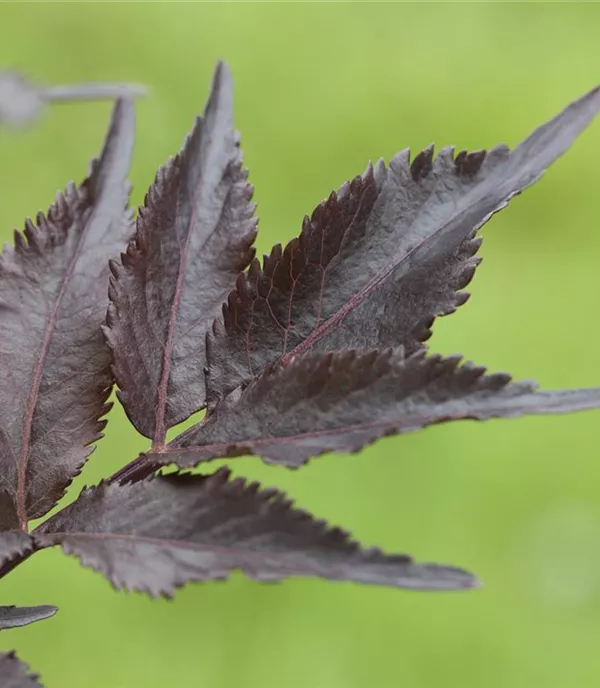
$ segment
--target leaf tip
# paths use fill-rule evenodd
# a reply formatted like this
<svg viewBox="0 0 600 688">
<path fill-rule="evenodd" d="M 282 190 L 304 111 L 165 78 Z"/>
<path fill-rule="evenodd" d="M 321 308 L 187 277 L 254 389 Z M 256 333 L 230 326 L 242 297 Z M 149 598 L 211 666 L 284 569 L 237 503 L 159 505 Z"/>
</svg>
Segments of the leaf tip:
<svg viewBox="0 0 600 688">
<path fill-rule="evenodd" d="M 221 60 L 217 62 L 213 75 L 211 89 L 208 103 L 205 112 L 205 117 L 212 105 L 219 109 L 225 108 L 230 111 L 232 107 L 233 89 L 233 80 L 231 72 L 226 62 Z"/>
</svg>

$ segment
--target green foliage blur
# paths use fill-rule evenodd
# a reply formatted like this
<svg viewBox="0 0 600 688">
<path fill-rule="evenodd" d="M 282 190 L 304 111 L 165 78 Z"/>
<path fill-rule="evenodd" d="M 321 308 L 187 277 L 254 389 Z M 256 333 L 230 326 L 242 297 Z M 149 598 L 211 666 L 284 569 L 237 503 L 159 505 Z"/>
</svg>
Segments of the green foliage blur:
<svg viewBox="0 0 600 688">
<path fill-rule="evenodd" d="M 432 688 L 440 685 L 465 688 L 590 688 L 600 683 L 600 468 L 597 445 L 600 414 L 592 412 L 577 415 L 448 425 L 379 442 L 358 455 L 321 457 L 298 472 L 264 466 L 257 458 L 232 461 L 235 472 L 287 490 L 306 509 L 352 530 L 363 542 L 469 568 L 481 576 L 485 587 L 474 592 L 429 594 L 302 580 L 263 586 L 235 575 L 227 582 L 188 586 L 170 601 L 114 592 L 103 578 L 55 550 L 40 553 L 0 582 L 0 604 L 57 604 L 61 610 L 54 619 L 0 635 L 0 650 L 15 649 L 42 677 L 47 688 L 264 688 Z M 236 82 L 236 117 L 261 214 L 259 252 L 298 233 L 303 214 L 371 161 L 408 146 L 415 152 L 432 142 L 471 149 L 516 142 L 600 80 L 600 6 L 592 4 L 355 4 L 1 3 L 0 8 L 0 68 L 19 67 L 30 77 L 47 83 L 112 80 L 146 83 L 153 91 L 138 107 L 138 134 L 132 173 L 134 204 L 139 204 L 159 165 L 177 149 L 204 103 L 215 60 L 228 60 Z M 554 387 L 600 384 L 598 296 L 600 288 L 600 122 L 596 122 L 545 177 L 484 228 L 483 264 L 472 284 L 473 298 L 452 317 L 439 320 L 430 346 L 435 352 L 461 352 L 476 362 Z M 69 179 L 81 180 L 106 131 L 109 104 L 54 105 L 37 125 L 22 132 L 0 129 L 0 225 L 3 239 L 51 201 Z M 116 405 L 105 438 L 68 497 L 118 468 L 146 446 Z"/>
</svg>

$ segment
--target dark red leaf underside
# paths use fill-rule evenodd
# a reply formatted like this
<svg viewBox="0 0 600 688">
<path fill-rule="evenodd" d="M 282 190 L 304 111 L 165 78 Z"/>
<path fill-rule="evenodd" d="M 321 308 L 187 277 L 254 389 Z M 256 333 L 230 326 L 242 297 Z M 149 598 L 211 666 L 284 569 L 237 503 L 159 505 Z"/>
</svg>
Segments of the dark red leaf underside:
<svg viewBox="0 0 600 688">
<path fill-rule="evenodd" d="M 229 472 L 223 469 L 211 476 L 180 474 L 125 486 L 106 484 L 83 492 L 79 499 L 39 528 L 34 535 L 40 547 L 60 544 L 66 553 L 76 555 L 83 564 L 99 571 L 109 579 L 115 587 L 146 592 L 151 595 L 171 595 L 175 588 L 189 581 L 202 581 L 226 578 L 232 570 L 240 569 L 249 577 L 262 581 L 274 581 L 290 576 L 313 577 L 427 590 L 469 588 L 477 584 L 473 576 L 459 569 L 431 564 L 417 564 L 407 555 L 387 555 L 376 549 L 363 549 L 343 531 L 316 520 L 307 512 L 294 509 L 284 495 L 273 489 L 259 490 L 257 483 L 245 484 L 242 479 L 229 480 Z"/>
<path fill-rule="evenodd" d="M 0 688 L 41 688 L 41 684 L 37 680 L 38 676 L 29 674 L 28 667 L 17 658 L 13 651 L 8 653 L 0 653 Z"/>
<path fill-rule="evenodd" d="M 304 352 L 403 346 L 408 354 L 422 346 L 434 317 L 450 313 L 467 298 L 460 290 L 470 281 L 477 263 L 473 255 L 480 244 L 473 234 L 514 196 L 536 181 L 550 164 L 567 149 L 596 114 L 600 106 L 600 92 L 597 88 L 568 107 L 556 117 L 539 128 L 511 152 L 506 146 L 454 156 L 451 148 L 444 148 L 434 161 L 432 147 L 422 152 L 410 163 L 407 149 L 395 155 L 387 168 L 381 161 L 325 200 L 304 223 L 300 237 L 291 241 L 283 251 L 277 245 L 260 268 L 256 260 L 240 279 L 207 339 L 208 365 L 207 393 L 209 409 L 236 388 L 258 375 L 268 365 Z"/>
<path fill-rule="evenodd" d="M 122 101 L 116 105 L 101 157 L 92 163 L 89 178 L 78 188 L 71 184 L 57 199 L 46 217 L 39 213 L 34 224 L 28 221 L 24 233 L 15 232 L 15 248 L 6 248 L 0 259 L 0 466 L 0 528 L 26 527 L 27 520 L 40 517 L 53 507 L 92 450 L 91 444 L 100 438 L 105 422 L 100 420 L 109 407 L 106 403 L 113 380 L 110 368 L 110 354 L 101 331 L 108 303 L 108 260 L 123 250 L 131 233 L 131 215 L 127 208 L 129 186 L 126 181 L 134 135 L 133 104 Z"/>
<path fill-rule="evenodd" d="M 252 188 L 247 182 L 247 172 L 243 169 L 238 137 L 232 125 L 232 82 L 228 70 L 222 63 L 216 71 L 209 100 L 203 117 L 198 119 L 181 152 L 160 170 L 140 212 L 135 240 L 122 258 L 122 264 L 114 264 L 108 325 L 106 334 L 113 351 L 115 372 L 120 390 L 118 394 L 128 416 L 139 432 L 153 439 L 155 446 L 162 446 L 167 428 L 180 422 L 205 404 L 205 335 L 240 272 L 246 268 L 255 253 L 252 246 L 256 233 Z"/>
</svg>

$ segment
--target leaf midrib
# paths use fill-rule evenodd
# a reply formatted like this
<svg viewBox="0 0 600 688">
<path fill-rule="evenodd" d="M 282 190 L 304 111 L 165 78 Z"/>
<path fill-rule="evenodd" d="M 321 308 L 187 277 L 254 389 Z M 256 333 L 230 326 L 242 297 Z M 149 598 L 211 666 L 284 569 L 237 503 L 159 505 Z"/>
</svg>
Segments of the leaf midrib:
<svg viewBox="0 0 600 688">
<path fill-rule="evenodd" d="M 236 545 L 219 545 L 211 543 L 198 543 L 166 537 L 160 537 L 108 531 L 98 531 L 94 532 L 82 531 L 59 531 L 54 533 L 45 533 L 41 534 L 44 538 L 55 539 L 50 546 L 62 545 L 64 541 L 73 538 L 116 541 L 121 540 L 136 543 L 142 543 L 154 545 L 160 547 L 168 547 L 193 551 L 203 550 L 214 553 L 241 557 L 250 555 L 258 558 L 260 562 L 268 561 L 269 556 L 288 557 L 294 557 L 300 554 L 306 556 L 310 550 L 299 550 L 283 551 L 246 548 Z M 381 565 L 390 563 L 389 557 L 406 556 L 411 555 L 387 555 L 381 552 L 382 560 L 370 561 L 364 554 L 369 551 L 358 547 L 354 549 L 325 551 L 326 556 L 337 555 L 344 557 L 355 557 L 357 563 Z M 306 569 L 288 567 L 290 571 L 295 571 L 299 574 L 306 575 Z M 420 567 L 412 558 L 403 565 Z M 324 547 L 323 543 L 315 543 L 315 548 Z M 351 546 L 357 543 L 350 539 L 347 544 Z M 274 532 L 274 535 L 287 534 Z M 348 561 L 340 561 L 342 565 Z"/>
<path fill-rule="evenodd" d="M 434 232 L 426 237 L 403 255 L 400 260 L 391 262 L 380 272 L 373 277 L 360 291 L 355 294 L 333 314 L 319 326 L 311 332 L 311 334 L 288 353 L 281 357 L 281 364 L 286 365 L 293 357 L 310 350 L 315 343 L 332 329 L 350 312 L 364 301 L 370 294 L 374 292 L 387 277 L 405 263 L 418 250 L 429 243 L 434 242 L 439 235 L 465 210 L 458 213 L 453 214 Z M 409 234 L 421 216 L 420 211 L 406 230 Z M 481 182 L 483 186 L 489 185 L 489 179 Z M 500 201 L 494 205 L 496 207 L 504 201 Z"/>
<path fill-rule="evenodd" d="M 175 344 L 175 333 L 181 300 L 183 296 L 183 283 L 185 279 L 188 254 L 193 232 L 200 209 L 199 200 L 204 190 L 203 180 L 205 175 L 201 174 L 197 190 L 193 197 L 193 208 L 186 226 L 186 238 L 180 256 L 176 286 L 172 304 L 167 335 L 167 339 L 163 352 L 163 361 L 161 375 L 157 392 L 157 410 L 155 418 L 155 428 L 151 446 L 152 450 L 161 453 L 165 449 L 167 429 L 165 419 L 168 400 L 168 385 L 170 378 L 173 352 Z M 220 224 L 225 206 L 231 194 L 228 190 L 222 203 L 217 216 L 210 231 L 206 233 L 199 247 L 199 252 L 205 246 Z M 223 174 L 219 180 L 223 181 Z"/>
<path fill-rule="evenodd" d="M 70 261 L 51 312 L 46 325 L 25 408 L 25 416 L 18 467 L 16 504 L 17 516 L 21 529 L 26 532 L 29 518 L 27 512 L 27 491 L 26 486 L 29 461 L 31 436 L 33 421 L 39 395 L 39 390 L 44 371 L 50 343 L 58 321 L 58 314 L 69 283 L 73 275 L 76 263 L 81 253 L 87 234 L 86 229 L 91 225 L 100 205 L 99 200 L 91 210 L 87 221 L 82 221 L 82 228 L 79 239 Z M 76 225 L 75 221 L 65 232 L 66 240 Z M 85 202 L 89 203 L 90 199 L 86 197 Z M 50 218 L 46 222 L 51 223 Z"/>
</svg>

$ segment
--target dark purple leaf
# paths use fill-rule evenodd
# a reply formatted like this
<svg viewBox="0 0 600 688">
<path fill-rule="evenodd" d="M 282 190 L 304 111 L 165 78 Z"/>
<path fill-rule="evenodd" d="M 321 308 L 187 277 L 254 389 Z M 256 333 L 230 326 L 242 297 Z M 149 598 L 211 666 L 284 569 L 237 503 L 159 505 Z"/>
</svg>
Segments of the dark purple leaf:
<svg viewBox="0 0 600 688">
<path fill-rule="evenodd" d="M 24 626 L 53 616 L 57 611 L 56 607 L 48 605 L 30 607 L 0 606 L 0 630 L 11 628 Z"/>
<path fill-rule="evenodd" d="M 92 450 L 91 444 L 99 438 L 106 421 L 99 420 L 109 408 L 106 402 L 113 380 L 110 368 L 110 353 L 101 332 L 108 302 L 108 259 L 123 250 L 131 233 L 131 213 L 127 209 L 129 186 L 126 182 L 134 135 L 133 105 L 126 100 L 116 104 L 101 158 L 92 163 L 90 175 L 78 189 L 72 184 L 59 196 L 45 218 L 40 212 L 35 223 L 27 222 L 24 234 L 15 233 L 15 248 L 6 248 L 0 259 L 0 471 L 3 480 L 0 490 L 0 525 L 4 528 L 25 527 L 28 520 L 42 516 L 54 505 Z"/>
<path fill-rule="evenodd" d="M 387 169 L 381 161 L 321 203 L 304 223 L 300 237 L 291 241 L 283 252 L 277 245 L 260 268 L 256 259 L 230 295 L 222 319 L 218 319 L 207 339 L 208 365 L 207 390 L 209 409 L 235 388 L 258 375 L 269 364 L 282 359 L 283 363 L 303 352 L 404 346 L 407 353 L 415 351 L 430 334 L 429 328 L 435 316 L 451 313 L 468 295 L 458 292 L 470 281 L 477 263 L 473 256 L 481 240 L 474 238 L 475 232 L 513 197 L 538 179 L 546 168 L 571 145 L 576 136 L 590 123 L 600 107 L 600 89 L 594 89 L 537 130 L 511 152 L 506 146 L 454 156 L 451 148 L 444 148 L 434 161 L 432 147 L 425 150 L 410 163 L 408 149 L 395 155 Z"/>
<path fill-rule="evenodd" d="M 20 530 L 14 529 L 4 530 L 4 526 L 0 523 L 0 578 L 2 575 L 3 568 L 10 562 L 16 559 L 27 558 L 30 553 L 34 551 L 34 544 L 30 535 Z"/>
<path fill-rule="evenodd" d="M 129 98 L 141 95 L 145 92 L 144 88 L 136 85 L 101 83 L 97 83 L 70 85 L 59 85 L 46 87 L 29 82 L 17 72 L 11 71 L 0 71 L 0 124 L 23 125 L 37 118 L 49 102 L 68 102 L 86 100 Z"/>
<path fill-rule="evenodd" d="M 201 581 L 226 578 L 232 570 L 241 569 L 247 576 L 263 581 L 274 581 L 290 576 L 305 576 L 427 590 L 470 588 L 477 584 L 473 576 L 459 569 L 431 564 L 416 564 L 407 555 L 386 555 L 375 549 L 363 549 L 343 531 L 316 520 L 307 512 L 294 509 L 284 495 L 273 489 L 259 491 L 257 483 L 246 484 L 240 479 L 229 481 L 229 471 L 223 469 L 211 476 L 180 474 L 125 486 L 106 484 L 84 491 L 78 500 L 41 526 L 35 534 L 40 546 L 60 544 L 66 553 L 76 555 L 84 565 L 100 571 L 115 587 L 146 592 L 152 595 L 171 595 L 175 588 L 189 581 Z"/>
<path fill-rule="evenodd" d="M 227 66 L 219 64 L 214 77 L 211 94 L 203 117 L 198 119 L 181 152 L 160 170 L 140 212 L 135 241 L 131 244 L 120 265 L 114 264 L 107 337 L 113 351 L 115 372 L 120 390 L 118 394 L 128 416 L 140 433 L 153 439 L 155 446 L 162 446 L 168 428 L 180 422 L 205 404 L 205 335 L 240 272 L 248 265 L 254 254 L 252 246 L 256 233 L 256 221 L 253 217 L 252 188 L 247 182 L 247 172 L 243 170 L 238 138 L 232 127 L 232 81 Z"/>
<path fill-rule="evenodd" d="M 4 653 L 0 653 L 0 688 L 41 688 L 41 684 L 37 680 L 37 675 L 32 675 L 28 674 L 28 667 L 17 658 L 14 652 Z"/>
<path fill-rule="evenodd" d="M 511 383 L 509 374 L 485 374 L 485 368 L 468 363 L 460 366 L 461 356 L 445 358 L 417 353 L 406 360 L 401 352 L 389 350 L 385 352 L 310 354 L 298 357 L 285 366 L 279 365 L 269 370 L 246 388 L 237 402 L 227 398 L 207 419 L 180 435 L 166 452 L 148 454 L 149 462 L 172 463 L 171 451 L 176 455 L 179 466 L 189 466 L 218 457 L 255 454 L 270 462 L 297 468 L 311 457 L 330 451 L 354 452 L 383 436 L 419 429 L 435 423 L 463 419 L 482 420 L 497 417 L 511 417 L 534 413 L 560 413 L 600 407 L 600 388 L 577 390 L 538 392 L 533 382 Z"/>
</svg>

